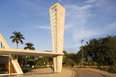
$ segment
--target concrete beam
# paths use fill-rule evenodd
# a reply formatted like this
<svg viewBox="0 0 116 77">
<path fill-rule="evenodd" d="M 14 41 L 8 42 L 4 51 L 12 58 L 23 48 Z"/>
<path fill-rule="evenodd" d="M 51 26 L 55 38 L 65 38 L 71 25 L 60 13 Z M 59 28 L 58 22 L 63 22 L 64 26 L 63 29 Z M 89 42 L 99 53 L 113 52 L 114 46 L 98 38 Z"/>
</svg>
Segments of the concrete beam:
<svg viewBox="0 0 116 77">
<path fill-rule="evenodd" d="M 0 48 L 0 53 L 10 54 L 21 55 L 27 55 L 40 56 L 61 56 L 65 53 L 54 52 L 40 51 L 28 50 L 18 49 L 4 48 Z"/>
</svg>

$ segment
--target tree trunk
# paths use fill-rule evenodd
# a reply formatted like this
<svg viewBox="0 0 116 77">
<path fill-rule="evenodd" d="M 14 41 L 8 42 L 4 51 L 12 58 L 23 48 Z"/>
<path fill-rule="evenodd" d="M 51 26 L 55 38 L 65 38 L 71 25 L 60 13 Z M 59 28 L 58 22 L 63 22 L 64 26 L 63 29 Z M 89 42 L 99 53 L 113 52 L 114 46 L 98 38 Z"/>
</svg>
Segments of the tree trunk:
<svg viewBox="0 0 116 77">
<path fill-rule="evenodd" d="M 17 50 L 18 48 L 18 42 L 17 44 Z"/>
<path fill-rule="evenodd" d="M 18 59 L 18 54 L 16 57 L 17 61 Z M 17 44 L 17 50 L 18 48 L 18 42 Z"/>
<path fill-rule="evenodd" d="M 27 56 L 25 56 L 25 65 L 27 65 Z"/>
</svg>

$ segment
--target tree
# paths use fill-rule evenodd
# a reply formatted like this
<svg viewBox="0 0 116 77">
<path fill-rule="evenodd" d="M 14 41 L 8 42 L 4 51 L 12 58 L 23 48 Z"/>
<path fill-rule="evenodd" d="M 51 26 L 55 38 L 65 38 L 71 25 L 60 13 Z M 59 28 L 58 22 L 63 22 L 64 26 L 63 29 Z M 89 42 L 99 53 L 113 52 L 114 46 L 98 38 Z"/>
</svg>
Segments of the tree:
<svg viewBox="0 0 116 77">
<path fill-rule="evenodd" d="M 52 65 L 53 63 L 53 57 L 50 57 L 44 56 L 40 58 L 39 58 L 37 62 L 38 65 L 41 66 Z"/>
<path fill-rule="evenodd" d="M 12 39 L 13 44 L 15 41 L 17 45 L 17 50 L 18 48 L 19 41 L 22 45 L 23 44 L 23 40 L 25 40 L 25 39 L 21 33 L 19 32 L 15 32 L 17 31 L 13 32 L 14 35 L 9 38 Z M 17 55 L 17 59 L 18 61 L 18 57 Z"/>
<path fill-rule="evenodd" d="M 26 50 L 34 50 L 36 49 L 32 46 L 35 46 L 31 43 L 26 43 L 25 45 L 27 46 L 23 48 Z M 26 56 L 25 59 L 25 66 L 27 63 L 26 64 L 27 60 L 26 62 Z M 30 55 L 29 58 L 30 60 Z"/>
<path fill-rule="evenodd" d="M 67 58 L 68 58 L 76 62 L 77 58 L 75 53 L 69 53 L 67 54 Z"/>
<path fill-rule="evenodd" d="M 81 61 L 82 55 L 82 50 L 80 49 L 81 50 L 76 53 L 76 62 L 79 66 L 81 64 L 82 60 Z"/>
<path fill-rule="evenodd" d="M 47 66 L 46 61 L 45 62 L 43 58 L 42 58 L 37 61 L 37 65 L 42 66 L 46 66 L 46 64 Z"/>
<path fill-rule="evenodd" d="M 13 44 L 15 41 L 17 45 L 17 50 L 18 48 L 19 41 L 22 45 L 23 44 L 23 40 L 25 40 L 25 39 L 21 33 L 19 32 L 15 32 L 17 31 L 13 32 L 14 35 L 9 38 L 12 39 Z"/>
<path fill-rule="evenodd" d="M 90 40 L 90 41 L 86 43 L 88 44 L 83 47 L 84 51 L 84 58 L 92 59 L 91 60 L 92 62 L 96 62 L 98 66 L 98 69 L 101 65 L 105 66 L 106 65 L 115 67 L 113 69 L 116 67 L 116 55 L 115 57 L 116 53 L 116 36 L 107 36 L 107 37 L 96 39 L 95 38 Z M 81 52 L 81 48 L 80 51 L 78 52 Z"/>
<path fill-rule="evenodd" d="M 73 67 L 76 63 L 77 57 L 76 59 L 76 54 L 74 53 L 68 53 L 65 51 L 62 52 L 64 53 L 63 60 L 63 65 L 66 66 L 72 66 Z"/>
<path fill-rule="evenodd" d="M 32 46 L 35 46 L 31 43 L 26 43 L 25 45 L 27 46 L 23 48 L 26 50 L 34 50 L 36 49 Z"/>
<path fill-rule="evenodd" d="M 32 59 L 31 59 L 26 63 L 29 64 L 32 68 L 32 65 L 35 65 L 37 63 Z"/>
<path fill-rule="evenodd" d="M 66 57 L 67 53 L 64 49 L 63 51 L 63 52 Z"/>
<path fill-rule="evenodd" d="M 75 61 L 74 61 L 71 59 L 67 59 L 66 64 L 67 66 L 71 66 L 72 67 L 76 64 Z"/>
<path fill-rule="evenodd" d="M 63 56 L 63 62 L 62 60 L 63 65 L 66 65 L 67 57 L 65 56 Z"/>
</svg>

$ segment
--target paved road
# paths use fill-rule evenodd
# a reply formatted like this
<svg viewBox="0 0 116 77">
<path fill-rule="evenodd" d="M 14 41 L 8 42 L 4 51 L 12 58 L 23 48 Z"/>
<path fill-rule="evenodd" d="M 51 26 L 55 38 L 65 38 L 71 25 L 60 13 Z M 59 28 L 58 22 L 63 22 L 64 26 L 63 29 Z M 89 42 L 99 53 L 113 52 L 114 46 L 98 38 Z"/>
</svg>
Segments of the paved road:
<svg viewBox="0 0 116 77">
<path fill-rule="evenodd" d="M 54 73 L 51 68 L 44 68 L 42 69 L 33 69 L 33 71 L 31 72 L 26 73 L 28 74 L 20 75 L 12 75 L 8 76 L 10 75 L 4 76 L 0 76 L 1 77 L 116 77 L 116 74 L 112 74 L 98 70 L 94 69 L 90 69 L 84 68 L 85 69 L 81 68 L 63 68 L 62 72 L 60 73 Z"/>
<path fill-rule="evenodd" d="M 107 73 L 105 72 L 100 71 L 96 70 L 83 69 L 77 68 L 71 68 L 70 70 L 76 71 L 75 72 L 75 77 L 116 77 L 116 75 Z"/>
</svg>

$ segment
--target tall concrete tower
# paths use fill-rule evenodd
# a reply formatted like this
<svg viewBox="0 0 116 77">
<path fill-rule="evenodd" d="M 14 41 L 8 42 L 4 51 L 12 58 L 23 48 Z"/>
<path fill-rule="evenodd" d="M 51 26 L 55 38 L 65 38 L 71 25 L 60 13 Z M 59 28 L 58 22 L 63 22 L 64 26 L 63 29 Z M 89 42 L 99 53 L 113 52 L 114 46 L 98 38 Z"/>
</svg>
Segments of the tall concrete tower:
<svg viewBox="0 0 116 77">
<path fill-rule="evenodd" d="M 58 3 L 57 3 L 51 7 L 50 7 L 49 11 L 50 9 L 50 14 L 51 28 L 52 42 L 53 53 L 54 52 L 63 53 L 63 47 L 64 33 L 64 29 L 65 15 L 65 8 Z M 62 56 L 54 56 L 53 61 L 54 59 L 54 71 L 57 72 L 61 72 L 62 68 Z"/>
</svg>

